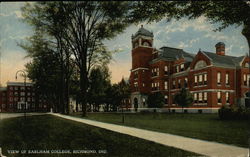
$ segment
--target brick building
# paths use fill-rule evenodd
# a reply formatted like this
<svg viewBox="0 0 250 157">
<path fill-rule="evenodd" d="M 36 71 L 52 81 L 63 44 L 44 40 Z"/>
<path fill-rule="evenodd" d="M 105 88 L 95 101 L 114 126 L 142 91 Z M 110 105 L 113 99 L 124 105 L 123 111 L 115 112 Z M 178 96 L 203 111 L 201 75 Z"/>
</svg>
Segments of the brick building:
<svg viewBox="0 0 250 157">
<path fill-rule="evenodd" d="M 220 42 L 215 45 L 216 52 L 207 52 L 199 50 L 198 54 L 188 53 L 180 49 L 169 47 L 163 47 L 159 49 L 153 48 L 153 33 L 142 27 L 132 37 L 132 67 L 130 76 L 131 96 L 131 107 L 146 108 L 148 95 L 153 92 L 162 92 L 165 97 L 165 103 L 164 107 L 178 112 L 180 108 L 173 100 L 175 94 L 180 91 L 181 88 L 187 88 L 193 95 L 194 99 L 194 103 L 185 109 L 189 112 L 217 112 L 222 105 L 235 105 L 250 106 L 248 94 L 250 81 L 249 63 L 250 59 L 248 55 L 238 57 L 226 55 L 224 43 Z"/>
<path fill-rule="evenodd" d="M 0 90 L 0 111 L 3 112 L 23 112 L 24 110 L 29 111 L 43 111 L 47 110 L 47 107 L 46 102 L 41 100 L 37 101 L 34 89 L 33 88 L 33 83 L 26 83 L 26 89 L 24 83 L 18 82 L 7 82 L 7 87 L 1 87 Z M 39 105 L 34 105 L 37 104 Z"/>
</svg>

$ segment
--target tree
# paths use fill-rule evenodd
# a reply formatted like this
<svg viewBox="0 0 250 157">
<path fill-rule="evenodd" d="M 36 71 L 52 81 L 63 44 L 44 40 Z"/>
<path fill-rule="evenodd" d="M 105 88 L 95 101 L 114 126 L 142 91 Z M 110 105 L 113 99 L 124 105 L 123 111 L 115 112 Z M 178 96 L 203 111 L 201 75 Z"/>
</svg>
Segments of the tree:
<svg viewBox="0 0 250 157">
<path fill-rule="evenodd" d="M 242 34 L 244 35 L 247 40 L 249 48 L 250 46 L 250 5 L 249 1 L 181 1 L 183 2 L 177 1 L 168 2 L 164 1 L 159 1 L 151 2 L 145 1 L 141 1 L 133 4 L 135 8 L 131 16 L 133 21 L 144 21 L 146 20 L 150 22 L 153 21 L 158 21 L 164 18 L 166 18 L 168 21 L 174 18 L 179 19 L 183 17 L 187 17 L 191 19 L 197 18 L 201 16 L 205 16 L 211 23 L 215 23 L 219 22 L 222 25 L 216 30 L 221 30 L 231 25 L 239 26 L 243 26 Z"/>
<path fill-rule="evenodd" d="M 107 66 L 101 66 L 103 67 L 97 66 L 97 67 L 92 69 L 90 75 L 89 80 L 90 82 L 88 92 L 88 102 L 91 106 L 93 103 L 94 107 L 94 111 L 99 111 L 99 107 L 100 105 L 105 103 L 104 99 L 105 99 L 106 95 L 107 96 L 105 92 L 108 87 L 108 86 L 110 83 L 110 74 Z"/>
<path fill-rule="evenodd" d="M 42 28 L 56 39 L 58 46 L 63 48 L 64 52 L 70 51 L 74 58 L 75 62 L 79 69 L 80 81 L 80 91 L 83 116 L 86 116 L 87 95 L 87 91 L 89 84 L 89 78 L 88 80 L 89 73 L 92 67 L 103 62 L 103 61 L 108 60 L 110 55 L 105 50 L 103 43 L 104 39 L 111 39 L 119 33 L 123 31 L 128 25 L 127 15 L 130 8 L 129 2 L 119 2 L 83 1 L 79 2 L 40 2 L 36 3 L 32 6 L 28 5 L 23 9 L 25 18 L 31 24 L 37 28 Z"/>
<path fill-rule="evenodd" d="M 28 56 L 32 58 L 33 58 L 33 60 L 25 65 L 26 69 L 28 73 L 28 78 L 34 82 L 35 83 L 34 87 L 36 94 L 36 100 L 45 99 L 47 103 L 51 104 L 50 105 L 55 107 L 56 111 L 58 111 L 60 106 L 58 105 L 59 89 L 60 84 L 58 83 L 60 79 L 58 76 L 59 76 L 60 70 L 60 64 L 57 57 L 52 48 L 50 43 L 46 41 L 43 37 L 43 35 L 38 32 L 36 32 L 33 36 L 28 39 L 29 43 L 30 44 L 20 44 L 20 46 L 28 52 Z M 36 102 L 36 105 L 37 105 L 41 102 Z M 36 106 L 36 110 L 38 107 L 39 106 Z"/>
<path fill-rule="evenodd" d="M 181 105 L 182 107 L 182 111 L 183 113 L 183 108 L 186 107 L 192 103 L 193 103 L 193 98 L 192 94 L 187 90 L 188 89 L 182 88 L 180 92 L 175 95 L 174 100 L 175 103 Z"/>
<path fill-rule="evenodd" d="M 164 95 L 160 92 L 153 92 L 155 93 L 151 93 L 148 97 L 147 104 L 148 102 L 148 107 L 151 108 L 159 108 L 163 107 L 164 103 L 165 105 L 165 100 Z"/>
</svg>

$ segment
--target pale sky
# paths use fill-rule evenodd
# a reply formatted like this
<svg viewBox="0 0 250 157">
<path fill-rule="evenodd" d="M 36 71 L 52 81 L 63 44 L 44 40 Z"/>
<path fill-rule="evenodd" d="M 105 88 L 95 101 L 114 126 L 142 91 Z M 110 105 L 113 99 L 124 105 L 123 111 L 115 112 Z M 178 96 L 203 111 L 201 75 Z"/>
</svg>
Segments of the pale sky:
<svg viewBox="0 0 250 157">
<path fill-rule="evenodd" d="M 197 53 L 199 49 L 206 51 L 215 52 L 215 44 L 218 42 L 224 42 L 226 46 L 226 54 L 229 55 L 238 56 L 245 55 L 248 51 L 247 41 L 241 33 L 242 27 L 231 26 L 220 32 L 212 32 L 219 24 L 211 25 L 205 17 L 201 17 L 195 20 L 182 19 L 179 21 L 175 21 L 167 22 L 163 20 L 159 22 L 149 24 L 143 23 L 144 27 L 145 28 L 154 33 L 154 46 L 158 48 L 165 46 L 185 49 L 183 50 L 190 53 Z M 24 50 L 17 46 L 17 43 L 24 41 L 26 37 L 32 35 L 32 28 L 21 20 L 22 18 L 20 8 L 25 3 L 21 2 L 2 2 L 0 5 L 0 41 L 1 63 L 1 69 L 0 76 L 1 84 L 3 85 L 8 81 L 15 81 L 15 72 L 24 68 L 24 64 L 31 60 L 24 57 L 27 55 Z M 113 39 L 105 42 L 106 46 L 111 50 L 119 50 L 120 52 L 114 55 L 114 60 L 109 66 L 112 73 L 112 82 L 114 83 L 120 81 L 122 77 L 127 78 L 129 77 L 131 66 L 131 35 L 136 33 L 141 24 L 133 25 L 127 28 L 124 32 Z M 23 78 L 19 77 L 18 81 L 23 81 Z"/>
</svg>

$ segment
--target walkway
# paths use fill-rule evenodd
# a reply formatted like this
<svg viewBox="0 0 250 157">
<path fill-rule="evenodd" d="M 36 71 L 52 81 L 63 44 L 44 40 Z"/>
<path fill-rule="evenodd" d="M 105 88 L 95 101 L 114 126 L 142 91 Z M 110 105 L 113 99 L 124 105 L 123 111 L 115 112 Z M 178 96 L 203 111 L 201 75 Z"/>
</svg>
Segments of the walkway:
<svg viewBox="0 0 250 157">
<path fill-rule="evenodd" d="M 51 113 L 52 115 L 66 119 L 75 121 L 102 128 L 116 132 L 129 135 L 143 139 L 151 141 L 168 146 L 174 147 L 188 151 L 194 152 L 200 154 L 207 156 L 218 157 L 247 157 L 248 152 L 248 148 L 243 148 L 231 145 L 221 144 L 219 143 L 206 141 L 195 139 L 185 137 L 169 134 L 146 130 L 130 127 L 106 123 L 90 120 L 75 117 L 63 115 L 59 114 Z"/>
</svg>

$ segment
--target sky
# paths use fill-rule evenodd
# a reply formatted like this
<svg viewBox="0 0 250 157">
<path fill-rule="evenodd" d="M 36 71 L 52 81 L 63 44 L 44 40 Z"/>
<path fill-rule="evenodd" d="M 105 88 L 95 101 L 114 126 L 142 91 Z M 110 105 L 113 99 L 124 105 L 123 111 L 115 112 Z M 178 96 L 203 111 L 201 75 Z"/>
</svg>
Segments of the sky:
<svg viewBox="0 0 250 157">
<path fill-rule="evenodd" d="M 119 53 L 114 54 L 111 64 L 109 65 L 111 73 L 111 79 L 112 83 L 116 83 L 122 79 L 122 77 L 127 78 L 129 77 L 130 71 L 132 65 L 131 50 L 132 47 L 131 42 L 131 35 L 136 33 L 142 24 L 144 28 L 154 33 L 154 47 L 159 48 L 163 46 L 178 48 L 180 48 L 187 52 L 196 54 L 200 49 L 206 51 L 215 52 L 215 44 L 218 42 L 224 42 L 226 46 L 226 55 L 240 56 L 245 55 L 248 51 L 248 47 L 246 39 L 241 33 L 242 27 L 231 26 L 219 32 L 213 32 L 221 23 L 211 24 L 204 16 L 194 20 L 182 19 L 178 21 L 174 20 L 167 22 L 164 19 L 156 23 L 141 23 L 137 25 L 131 25 L 122 33 L 116 37 L 108 41 L 105 41 L 105 45 L 111 50 L 118 50 Z M 17 43 L 24 42 L 26 38 L 32 35 L 32 27 L 22 21 L 23 17 L 22 17 L 20 8 L 26 3 L 23 2 L 2 2 L 0 5 L 0 51 L 1 55 L 0 72 L 0 84 L 5 85 L 7 81 L 15 81 L 16 71 L 25 69 L 24 65 L 32 59 L 25 57 L 27 54 L 23 49 L 19 47 Z M 17 81 L 23 81 L 23 77 L 19 76 Z"/>
</svg>

